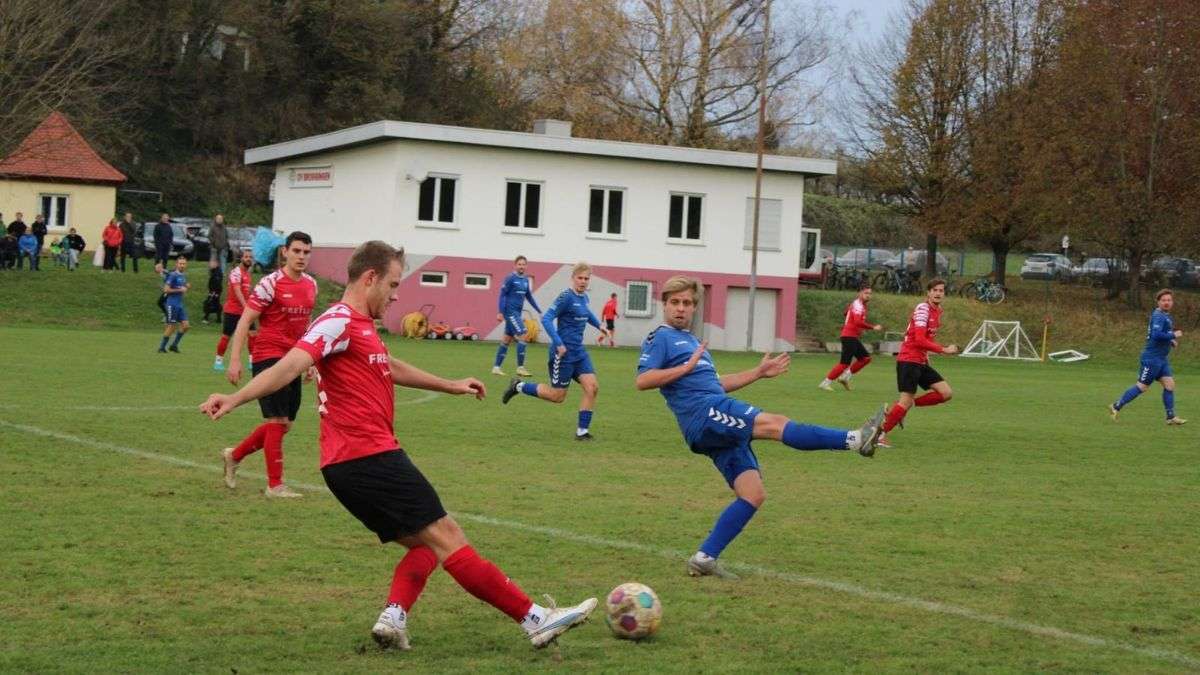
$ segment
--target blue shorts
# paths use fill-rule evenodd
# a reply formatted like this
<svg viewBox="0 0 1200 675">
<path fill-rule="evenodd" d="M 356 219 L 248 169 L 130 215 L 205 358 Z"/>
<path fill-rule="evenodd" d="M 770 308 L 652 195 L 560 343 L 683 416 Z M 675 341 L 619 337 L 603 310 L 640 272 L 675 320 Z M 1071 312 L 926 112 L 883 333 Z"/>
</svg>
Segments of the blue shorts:
<svg viewBox="0 0 1200 675">
<path fill-rule="evenodd" d="M 564 355 L 560 357 L 555 348 L 551 346 L 548 367 L 550 378 L 550 387 L 564 389 L 569 387 L 571 380 L 579 380 L 580 376 L 594 373 L 594 367 L 587 352 L 583 351 L 576 353 L 569 351 Z"/>
<path fill-rule="evenodd" d="M 1138 382 L 1147 386 L 1164 377 L 1172 377 L 1173 373 L 1168 361 L 1164 359 L 1162 360 L 1144 360 L 1140 362 L 1139 371 Z"/>
<path fill-rule="evenodd" d="M 178 306 L 167 303 L 165 306 L 166 316 L 164 322 L 170 324 L 184 322 L 188 320 L 186 309 L 182 305 Z"/>
<path fill-rule="evenodd" d="M 523 317 L 519 314 L 505 314 L 505 327 L 504 334 L 508 336 L 521 337 L 527 333 Z"/>
<path fill-rule="evenodd" d="M 738 475 L 748 470 L 761 470 L 751 446 L 754 422 L 761 410 L 743 401 L 726 396 L 708 407 L 693 422 L 687 435 L 690 449 L 694 452 L 708 456 L 731 488 Z"/>
</svg>

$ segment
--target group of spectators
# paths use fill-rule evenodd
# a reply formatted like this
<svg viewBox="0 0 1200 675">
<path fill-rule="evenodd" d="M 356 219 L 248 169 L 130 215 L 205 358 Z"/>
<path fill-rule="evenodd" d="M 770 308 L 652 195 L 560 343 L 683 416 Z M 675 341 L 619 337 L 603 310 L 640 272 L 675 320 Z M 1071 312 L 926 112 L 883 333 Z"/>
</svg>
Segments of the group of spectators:
<svg viewBox="0 0 1200 675">
<path fill-rule="evenodd" d="M 119 268 L 121 272 L 127 271 L 127 260 L 132 260 L 132 272 L 137 273 L 140 254 L 139 235 L 140 225 L 134 221 L 132 213 L 126 212 L 121 221 L 111 219 L 102 232 L 101 236 L 103 247 L 103 263 L 102 270 L 106 272 L 115 272 Z"/>
<path fill-rule="evenodd" d="M 27 259 L 30 271 L 37 271 L 40 267 L 40 256 L 47 233 L 47 227 L 42 215 L 38 214 L 32 224 L 25 224 L 23 213 L 17 212 L 14 220 L 4 226 L 2 213 L 0 216 L 0 227 L 4 227 L 4 233 L 0 240 L 0 270 L 23 269 Z"/>
</svg>

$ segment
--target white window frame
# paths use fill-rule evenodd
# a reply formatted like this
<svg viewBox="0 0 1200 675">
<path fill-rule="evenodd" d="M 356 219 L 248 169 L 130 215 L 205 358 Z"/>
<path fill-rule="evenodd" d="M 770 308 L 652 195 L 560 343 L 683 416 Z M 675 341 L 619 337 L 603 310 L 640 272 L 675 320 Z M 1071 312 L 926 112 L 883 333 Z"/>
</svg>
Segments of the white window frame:
<svg viewBox="0 0 1200 675">
<path fill-rule="evenodd" d="M 420 273 L 419 282 L 421 286 L 434 287 L 446 287 L 447 285 L 449 275 L 448 272 L 440 271 L 425 271 L 423 270 L 419 272 Z M 435 281 L 426 281 L 426 275 L 441 275 L 441 279 L 440 283 Z"/>
<path fill-rule="evenodd" d="M 39 193 L 37 209 L 41 214 L 42 200 L 48 197 L 53 200 L 63 199 L 64 224 L 60 225 L 54 224 L 53 214 L 58 212 L 54 211 L 45 215 L 45 220 L 48 231 L 52 230 L 65 232 L 73 225 L 71 224 L 70 211 L 71 195 L 59 193 Z"/>
<path fill-rule="evenodd" d="M 512 234 L 533 235 L 543 235 L 543 225 L 546 207 L 546 186 L 545 181 L 509 177 L 504 179 L 505 187 L 503 195 L 505 200 L 500 210 L 500 231 Z M 535 227 L 529 227 L 525 226 L 526 202 L 528 190 L 526 186 L 532 184 L 539 185 L 539 206 L 537 223 Z M 509 183 L 516 183 L 521 185 L 518 207 L 518 223 L 515 227 L 506 225 L 504 221 L 507 214 L 507 192 Z"/>
<path fill-rule="evenodd" d="M 623 316 L 644 318 L 651 317 L 655 314 L 653 288 L 654 282 L 638 280 L 626 281 L 626 288 L 624 308 Z M 646 288 L 646 310 L 641 310 L 632 309 L 629 303 L 630 289 L 635 286 L 641 286 Z"/>
<path fill-rule="evenodd" d="M 705 246 L 705 236 L 707 231 L 706 218 L 708 209 L 706 205 L 707 195 L 703 193 L 670 191 L 668 197 L 666 226 L 667 232 L 666 242 L 669 244 L 699 246 Z M 686 236 L 687 232 L 688 210 L 691 197 L 698 197 L 701 201 L 700 232 L 699 238 L 693 239 Z M 670 237 L 670 199 L 675 196 L 682 196 L 684 208 L 681 217 L 681 237 Z"/>
<path fill-rule="evenodd" d="M 588 216 L 585 222 L 585 237 L 591 239 L 603 239 L 623 241 L 627 239 L 626 235 L 625 216 L 628 210 L 627 188 L 618 186 L 604 185 L 589 185 L 588 190 Z M 604 190 L 602 205 L 602 232 L 590 232 L 590 207 L 592 190 Z M 610 200 L 610 192 L 622 192 L 622 206 L 619 226 L 620 232 L 615 234 L 608 232 L 609 226 L 608 216 Z"/>
<path fill-rule="evenodd" d="M 463 286 L 468 289 L 485 290 L 490 289 L 491 274 L 483 273 L 465 273 L 463 279 Z M 472 278 L 481 279 L 485 282 L 482 284 L 471 284 L 467 281 Z"/>
<path fill-rule="evenodd" d="M 420 218 L 420 184 L 418 184 L 416 224 L 417 227 L 438 229 L 460 229 L 459 222 L 460 207 L 462 195 L 462 184 L 461 175 L 435 172 L 427 174 L 425 180 L 434 179 L 438 181 L 434 186 L 433 209 L 434 220 L 427 221 Z M 441 180 L 452 180 L 456 183 L 454 199 L 452 206 L 452 220 L 447 222 L 436 220 L 439 208 L 442 185 Z"/>
</svg>

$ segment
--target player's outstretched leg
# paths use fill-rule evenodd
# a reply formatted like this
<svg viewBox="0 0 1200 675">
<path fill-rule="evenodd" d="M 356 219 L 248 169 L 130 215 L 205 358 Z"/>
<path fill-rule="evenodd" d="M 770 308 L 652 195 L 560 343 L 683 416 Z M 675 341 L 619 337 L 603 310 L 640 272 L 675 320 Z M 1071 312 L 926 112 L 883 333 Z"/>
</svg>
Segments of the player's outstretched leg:
<svg viewBox="0 0 1200 675">
<path fill-rule="evenodd" d="M 831 384 L 839 379 L 843 373 L 847 368 L 847 364 L 839 362 L 829 371 L 823 380 L 819 383 L 818 387 L 826 391 L 833 391 Z"/>
<path fill-rule="evenodd" d="M 753 435 L 754 439 L 767 439 L 780 441 L 789 447 L 800 450 L 853 450 L 866 457 L 872 457 L 883 427 L 884 411 L 882 408 L 860 428 L 853 430 L 830 428 L 795 422 L 781 415 L 762 413 L 755 417 Z"/>
<path fill-rule="evenodd" d="M 510 400 L 519 394 L 523 394 L 554 403 L 560 403 L 565 400 L 567 389 L 554 387 L 533 382 L 525 382 L 517 378 L 512 378 L 501 399 L 503 404 L 507 404 Z"/>
<path fill-rule="evenodd" d="M 408 614 L 426 585 L 427 580 L 436 569 L 438 564 L 437 556 L 431 548 L 415 541 L 406 554 L 396 566 L 386 605 L 372 629 L 372 637 L 381 648 L 406 650 L 410 648 L 407 626 Z"/>
<path fill-rule="evenodd" d="M 1109 406 L 1109 413 L 1112 420 L 1117 421 L 1119 411 L 1145 391 L 1148 387 L 1139 382 L 1128 388 L 1116 402 Z"/>
</svg>

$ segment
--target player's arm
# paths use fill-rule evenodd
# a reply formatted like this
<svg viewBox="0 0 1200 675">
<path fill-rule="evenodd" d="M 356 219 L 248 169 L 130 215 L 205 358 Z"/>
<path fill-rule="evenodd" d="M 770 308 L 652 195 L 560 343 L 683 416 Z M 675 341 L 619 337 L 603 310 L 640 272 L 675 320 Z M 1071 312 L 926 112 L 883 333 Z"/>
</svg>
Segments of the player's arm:
<svg viewBox="0 0 1200 675">
<path fill-rule="evenodd" d="M 587 323 L 598 329 L 602 335 L 608 335 L 608 330 L 592 312 L 590 308 L 586 308 L 587 314 Z"/>
<path fill-rule="evenodd" d="M 1151 339 L 1158 342 L 1168 342 L 1182 335 L 1182 331 L 1173 331 L 1171 326 L 1168 322 L 1159 320 L 1152 323 L 1151 328 Z"/>
<path fill-rule="evenodd" d="M 667 385 L 679 379 L 692 371 L 707 349 L 707 341 L 702 341 L 685 362 L 677 366 L 666 368 L 656 368 L 652 367 L 641 369 L 636 379 L 636 385 L 639 390 L 645 390 L 659 388 Z M 641 362 L 655 364 L 661 362 L 665 356 L 665 351 L 658 345 L 653 344 L 642 354 Z"/>
<path fill-rule="evenodd" d="M 245 403 L 255 400 L 275 392 L 292 382 L 314 364 L 313 358 L 305 349 L 293 348 L 275 364 L 261 373 L 242 388 L 233 394 L 213 394 L 200 406 L 200 410 L 214 420 L 218 419 Z"/>
<path fill-rule="evenodd" d="M 916 347 L 928 352 L 942 353 L 948 355 L 953 355 L 958 353 L 958 349 L 956 345 L 942 345 L 928 337 L 926 326 L 920 325 L 914 327 L 914 337 L 913 342 Z"/>
<path fill-rule="evenodd" d="M 238 284 L 232 284 L 232 291 L 242 307 L 244 312 L 246 308 L 247 300 L 241 289 L 240 278 Z"/>
<path fill-rule="evenodd" d="M 506 308 L 507 294 L 511 277 L 506 277 L 500 288 L 498 299 L 498 308 L 497 321 L 504 322 L 504 312 Z"/>
<path fill-rule="evenodd" d="M 247 341 L 250 328 L 260 317 L 261 311 L 252 308 L 248 305 L 244 305 L 243 310 L 230 342 L 229 349 L 230 355 L 227 359 L 226 376 L 231 384 L 237 384 L 240 379 L 242 367 L 241 360 L 242 350 Z"/>
<path fill-rule="evenodd" d="M 543 312 L 538 305 L 534 297 L 532 283 L 529 283 L 529 292 L 525 295 L 526 299 L 530 305 L 539 315 Z"/>
<path fill-rule="evenodd" d="M 482 382 L 474 378 L 466 378 L 458 380 L 451 380 L 434 375 L 394 357 L 389 357 L 389 369 L 393 383 L 400 386 L 458 395 L 465 394 L 470 394 L 481 400 L 486 396 L 486 390 Z"/>
<path fill-rule="evenodd" d="M 556 319 L 560 310 L 560 305 L 565 297 L 561 294 L 557 300 L 550 306 L 542 316 L 541 321 L 542 326 L 551 340 L 551 347 L 555 349 L 564 347 L 555 325 Z"/>
<path fill-rule="evenodd" d="M 773 357 L 770 353 L 764 354 L 758 365 L 754 368 L 744 371 L 719 377 L 719 381 L 722 387 L 727 393 L 735 391 L 764 378 L 772 378 L 787 372 L 790 366 L 790 354 L 783 352 Z"/>
</svg>

